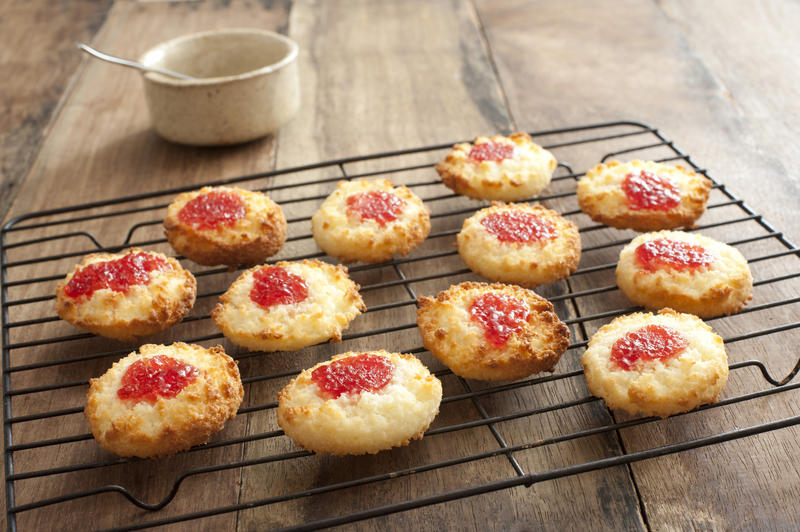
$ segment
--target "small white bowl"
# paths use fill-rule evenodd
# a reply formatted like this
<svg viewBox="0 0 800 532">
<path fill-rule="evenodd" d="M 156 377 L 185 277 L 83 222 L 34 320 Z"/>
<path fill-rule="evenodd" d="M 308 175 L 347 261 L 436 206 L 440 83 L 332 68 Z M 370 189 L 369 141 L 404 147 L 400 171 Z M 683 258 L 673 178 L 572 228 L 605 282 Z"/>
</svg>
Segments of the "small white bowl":
<svg viewBox="0 0 800 532">
<path fill-rule="evenodd" d="M 167 140 L 188 145 L 226 145 L 249 141 L 274 132 L 293 117 L 300 105 L 297 66 L 298 45 L 291 39 L 270 31 L 255 29 L 226 29 L 191 34 L 162 43 L 146 52 L 139 61 L 146 65 L 161 67 L 198 78 L 194 80 L 181 80 L 150 72 L 143 75 L 145 93 L 154 129 Z"/>
</svg>

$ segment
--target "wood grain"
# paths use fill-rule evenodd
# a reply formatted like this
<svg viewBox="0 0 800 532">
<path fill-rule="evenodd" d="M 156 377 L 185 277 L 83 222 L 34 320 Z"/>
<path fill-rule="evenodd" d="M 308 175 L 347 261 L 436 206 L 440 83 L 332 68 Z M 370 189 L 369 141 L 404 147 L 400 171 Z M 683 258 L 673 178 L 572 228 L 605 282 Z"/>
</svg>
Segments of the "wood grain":
<svg viewBox="0 0 800 532">
<path fill-rule="evenodd" d="M 225 150 L 202 150 L 169 144 L 151 133 L 138 73 L 96 61 L 85 61 L 68 99 L 64 103 L 13 207 L 13 214 L 85 202 L 88 198 L 108 198 L 272 169 L 275 141 L 273 137 Z M 144 3 L 123 1 L 115 3 L 93 43 L 109 53 L 135 57 L 154 44 L 185 33 L 219 27 L 256 26 L 271 29 L 285 28 L 288 15 L 285 2 L 269 6 L 248 2 L 200 5 L 193 3 Z M 229 446 L 208 451 L 186 453 L 154 463 L 143 461 L 51 477 L 47 483 L 32 480 L 16 482 L 16 504 L 20 504 L 93 487 L 117 483 L 128 487 L 134 495 L 150 503 L 165 498 L 179 472 L 207 465 L 230 462 L 241 458 L 241 447 Z M 154 518 L 117 495 L 108 493 L 17 515 L 20 529 L 52 529 L 56 523 L 68 530 L 86 526 L 86 515 L 92 516 L 91 527 L 100 528 Z M 234 504 L 238 499 L 239 470 L 231 470 L 186 479 L 182 484 L 175 500 L 157 515 L 162 518 L 207 508 L 209 500 L 217 504 Z M 15 473 L 28 472 L 59 465 L 88 463 L 110 459 L 92 441 L 20 452 L 15 455 Z M 14 390 L 44 383 L 80 381 L 103 372 L 112 360 L 105 359 L 69 364 L 56 371 L 16 372 L 11 382 Z M 81 414 L 15 425 L 15 443 L 21 443 L 86 433 L 88 427 Z M 16 350 L 12 359 L 14 365 L 73 357 L 81 353 L 124 348 L 111 341 L 67 341 L 42 349 Z M 14 415 L 82 406 L 85 387 L 72 387 L 52 392 L 21 395 L 13 400 Z M 231 529 L 235 526 L 236 514 L 227 514 L 200 521 L 189 521 L 172 529 L 199 530 Z M 75 333 L 52 322 L 36 329 L 14 329 L 11 342 Z M 123 241 L 129 221 L 116 220 L 117 224 L 86 225 L 108 245 Z M 227 425 L 227 438 L 243 434 L 247 426 L 245 416 Z M 86 249 L 86 243 L 58 241 L 49 250 Z M 171 333 L 189 337 L 197 335 L 197 321 Z M 158 238 L 160 230 L 156 226 L 139 232 L 134 239 Z M 202 287 L 208 291 L 223 290 L 231 280 L 221 279 Z M 24 275 L 41 276 L 57 273 L 33 266 Z M 28 310 L 40 316 L 51 314 L 51 310 L 40 307 Z M 201 301 L 195 311 L 207 312 L 210 301 Z M 56 233 L 64 230 L 63 226 L 51 229 Z M 25 319 L 24 311 L 14 318 Z M 154 216 L 144 213 L 144 221 Z M 171 341 L 168 335 L 160 341 Z"/>
<path fill-rule="evenodd" d="M 260 140 L 227 149 L 205 149 L 186 147 L 164 141 L 149 128 L 149 118 L 138 72 L 87 58 L 67 103 L 52 126 L 49 136 L 52 140 L 43 145 L 26 181 L 32 184 L 23 188 L 12 212 L 16 214 L 31 210 L 83 203 L 86 198 L 104 199 L 251 173 L 271 169 L 275 139 L 272 135 Z M 288 17 L 285 3 L 275 3 L 270 10 L 259 4 L 246 2 L 201 5 L 193 2 L 159 3 L 122 1 L 115 4 L 94 42 L 97 48 L 114 55 L 137 57 L 155 44 L 183 34 L 222 27 L 255 26 L 278 30 L 285 25 Z"/>
<path fill-rule="evenodd" d="M 4 75 L 0 81 L 0 92 L 3 96 L 3 105 L 0 115 L 0 218 L 4 218 L 39 149 L 47 127 L 67 89 L 82 58 L 72 43 L 77 40 L 89 40 L 102 24 L 111 5 L 111 1 L 70 0 L 54 4 L 42 2 L 4 2 L 0 7 L 0 70 L 14 75 Z"/>
<path fill-rule="evenodd" d="M 501 94 L 469 4 L 455 1 L 349 2 L 345 11 L 324 2 L 295 2 L 288 31 L 301 47 L 302 100 L 307 104 L 295 121 L 282 130 L 276 160 L 281 167 L 350 154 L 371 153 L 471 137 L 480 132 L 510 130 Z M 625 469 L 545 484 L 530 490 L 518 489 L 422 509 L 365 522 L 356 528 L 367 530 L 390 528 L 436 529 L 463 515 L 475 515 L 475 521 L 462 521 L 464 529 L 506 529 L 518 526 L 564 526 L 575 507 L 560 494 L 580 487 L 586 493 L 604 493 L 603 497 L 587 497 L 581 506 L 581 518 L 609 527 L 624 521 L 631 529 L 642 526 L 632 486 Z M 495 447 L 488 430 L 450 433 L 414 444 L 409 448 L 367 457 L 344 459 L 317 457 L 245 470 L 242 485 L 242 501 L 252 500 L 407 466 L 434 462 L 451 457 L 455 448 L 459 455 Z M 417 476 L 376 488 L 370 485 L 325 496 L 241 512 L 239 529 L 248 530 L 312 520 L 507 477 L 514 473 L 503 458 Z M 599 437 L 591 441 L 534 451 L 520 458 L 524 470 L 535 470 L 603 456 L 616 443 Z M 503 426 L 501 432 L 508 441 L 522 442 L 561 430 L 564 426 L 583 426 L 597 413 L 592 408 Z M 332 350 L 316 348 L 293 354 L 292 367 L 307 367 L 338 351 L 392 346 L 396 349 L 419 346 L 418 333 L 414 330 L 345 344 Z M 490 413 L 521 409 L 542 400 L 537 393 L 526 390 L 480 401 Z M 392 323 L 414 323 L 413 306 L 393 314 L 375 313 L 359 317 L 357 330 L 377 329 Z M 475 406 L 462 402 L 443 407 L 435 427 L 477 418 Z M 458 259 L 441 264 L 430 261 L 402 268 L 409 277 L 423 276 L 445 268 L 462 269 Z M 285 442 L 267 440 L 248 445 L 247 457 L 263 456 L 291 449 Z M 269 402 L 289 379 L 253 389 L 252 401 Z M 391 175 L 397 184 L 435 178 L 431 169 Z M 414 285 L 419 294 L 434 294 L 456 280 L 448 279 Z M 428 252 L 453 249 L 454 238 L 430 240 L 424 248 Z M 434 221 L 433 233 L 460 226 L 463 216 Z M 274 419 L 254 418 L 249 429 L 258 433 L 276 428 Z M 551 388 L 555 398 L 577 394 L 574 383 Z M 452 375 L 444 381 L 446 393 L 454 394 L 464 390 Z M 347 166 L 348 173 L 381 169 L 374 162 Z M 398 293 L 369 294 L 368 303 L 403 297 Z M 445 193 L 446 189 L 440 185 L 417 191 L 425 197 Z M 488 510 L 474 507 L 491 504 L 492 523 L 484 522 Z M 475 205 L 468 200 L 448 202 L 447 207 Z M 265 478 L 285 478 L 288 485 L 265 482 Z M 376 279 L 358 275 L 355 279 L 363 285 Z M 427 355 L 423 361 L 438 368 L 437 363 Z"/>
<path fill-rule="evenodd" d="M 800 15 L 794 2 L 704 2 L 700 3 L 666 1 L 655 4 L 627 1 L 602 6 L 580 2 L 508 2 L 478 2 L 480 15 L 517 125 L 526 130 L 623 119 L 652 123 L 680 146 L 690 147 L 692 156 L 761 212 L 770 212 L 770 218 L 797 242 L 800 236 L 797 223 L 800 179 L 796 170 L 800 156 L 792 137 L 792 126 L 800 117 L 797 102 L 797 44 L 796 28 Z"/>
<path fill-rule="evenodd" d="M 602 3 L 501 0 L 324 1 L 140 2 L 120 0 L 113 3 L 17 4 L 0 7 L 2 61 L 12 74 L 0 86 L 8 112 L 0 116 L 4 155 L 2 213 L 25 175 L 10 215 L 344 157 L 448 142 L 484 133 L 532 130 L 627 118 L 653 123 L 796 240 L 798 150 L 792 136 L 797 117 L 797 5 L 790 2 L 626 2 Z M 418 348 L 413 298 L 477 276 L 463 274 L 380 288 L 374 283 L 464 268 L 457 255 L 389 268 L 352 268 L 370 308 L 390 300 L 407 302 L 395 308 L 372 311 L 355 320 L 344 343 L 315 346 L 298 352 L 252 356 L 224 341 L 246 377 L 286 373 L 247 384 L 245 405 L 253 410 L 230 423 L 220 438 L 250 437 L 250 443 L 195 450 L 166 460 L 141 461 L 16 482 L 17 504 L 111 483 L 123 484 L 150 503 L 164 497 L 182 470 L 240 460 L 288 456 L 278 461 L 188 478 L 171 504 L 156 514 L 137 510 L 116 493 L 92 497 L 19 514 L 20 530 L 111 526 L 174 516 L 219 505 L 239 504 L 498 448 L 498 436 L 512 446 L 628 418 L 609 414 L 599 401 L 492 425 L 432 435 L 405 448 L 366 457 L 291 456 L 298 449 L 277 431 L 273 401 L 292 373 L 345 350 Z M 790 509 L 799 494 L 796 428 L 680 454 L 371 519 L 347 529 L 502 530 L 586 528 L 638 530 L 798 528 L 798 518 Z M 72 31 L 110 53 L 135 57 L 159 41 L 193 31 L 230 26 L 256 26 L 285 32 L 299 42 L 303 107 L 297 118 L 273 137 L 227 149 L 197 149 L 166 143 L 151 132 L 137 73 L 102 63 L 82 60 L 62 43 Z M 515 476 L 511 462 L 502 454 L 491 458 L 170 526 L 169 530 L 263 529 L 295 524 Z M 523 471 L 533 473 L 797 414 L 797 391 L 609 433 L 525 450 L 514 455 Z M 126 348 L 108 340 L 71 338 L 77 332 L 66 323 L 55 321 L 12 328 L 12 365 L 78 360 L 12 375 L 12 389 L 76 381 L 64 389 L 15 395 L 14 416 L 82 407 L 85 380 L 104 371 L 114 357 L 80 359 L 86 354 Z M 325 178 L 325 184 L 275 190 L 272 198 L 284 203 L 293 239 L 278 257 L 315 253 L 306 220 L 339 178 L 414 165 L 431 165 L 443 151 L 334 166 L 252 183 L 253 187 L 281 186 Z M 587 397 L 581 376 L 443 404 L 433 432 L 450 425 Z M 392 172 L 395 182 L 407 183 L 437 211 L 457 213 L 434 218 L 434 235 L 412 256 L 453 249 L 454 234 L 474 202 L 447 194 L 430 167 Z M 155 208 L 132 216 L 74 223 L 69 229 L 92 231 L 106 247 L 121 244 L 132 221 L 146 223 L 133 234 L 133 242 L 159 240 L 162 197 L 136 203 Z M 573 340 L 582 341 L 609 318 L 591 319 L 582 327 L 576 317 L 629 306 L 617 290 L 570 302 L 561 283 L 539 291 L 556 299 L 559 316 L 572 321 Z M 90 440 L 15 452 L 16 473 L 110 459 Z M 201 276 L 201 297 L 191 316 L 198 318 L 150 340 L 165 342 L 217 332 L 205 317 L 236 271 Z M 783 305 L 710 322 L 726 338 L 799 319 L 798 305 Z M 757 337 L 729 345 L 730 362 L 759 358 L 775 376 L 788 373 L 798 353 Z M 81 413 L 14 424 L 15 444 L 87 433 Z M 553 150 L 579 173 L 607 153 L 632 144 L 627 139 Z M 93 248 L 83 236 L 14 248 L 14 261 Z M 8 282 L 61 275 L 77 258 L 8 268 Z M 735 370 L 723 399 L 769 387 L 754 369 Z M 752 307 L 800 295 L 797 281 L 758 285 Z M 797 271 L 796 257 L 752 263 L 757 281 Z M 765 233 L 754 221 L 709 228 L 709 235 L 729 241 Z M 614 285 L 613 268 L 570 278 L 572 290 Z M 12 322 L 53 315 L 50 300 L 12 308 Z M 10 287 L 11 299 L 50 295 L 57 280 Z M 442 378 L 447 397 L 486 387 L 445 373 Z M 741 245 L 746 257 L 757 258 L 781 248 L 772 238 Z M 586 252 L 582 265 L 614 263 L 619 245 Z M 632 236 L 611 230 L 585 231 L 584 247 Z M 711 208 L 700 223 L 723 221 L 741 211 L 736 204 Z M 559 362 L 558 373 L 579 369 L 580 349 L 572 349 Z M 563 212 L 576 209 L 574 198 L 554 198 L 546 204 Z M 65 61 L 50 69 L 41 60 L 54 45 Z M 551 192 L 572 192 L 575 180 L 565 179 L 553 183 Z M 643 157 L 669 156 L 668 147 L 636 151 Z M 31 45 L 25 37 L 45 24 L 53 27 Z M 64 339 L 44 346 L 24 347 L 24 342 L 49 337 Z M 409 327 L 375 336 L 363 334 L 392 324 Z M 796 329 L 780 336 L 789 345 L 798 345 Z M 444 368 L 426 352 L 422 361 L 436 371 Z M 31 71 L 42 79 L 29 98 Z M 43 237 L 65 231 L 59 226 L 37 231 Z M 571 215 L 583 228 L 592 225 L 582 214 Z M 8 55 L 26 45 L 20 62 Z M 541 143 L 558 142 L 559 136 L 544 136 Z M 725 202 L 720 190 L 711 200 Z"/>
<path fill-rule="evenodd" d="M 795 90 L 796 58 L 781 49 L 798 39 L 792 31 L 800 19 L 795 5 L 782 4 L 708 2 L 701 6 L 691 2 L 622 2 L 597 6 L 576 2 L 548 3 L 480 2 L 479 12 L 514 116 L 524 129 L 540 129 L 565 124 L 627 117 L 657 125 L 711 172 L 788 234 L 797 236 L 797 179 L 785 170 L 799 161 L 795 143 L 787 143 L 786 116 L 798 118 L 793 104 L 779 108 L 774 101 Z M 635 464 L 632 468 L 650 528 L 751 529 L 770 524 L 780 529 L 799 526 L 789 503 L 799 493 L 793 465 L 797 450 L 795 428 L 758 437 L 770 443 L 754 453 L 751 439 Z M 626 451 L 633 451 L 798 414 L 795 392 L 770 397 L 768 412 L 760 401 L 661 422 L 655 432 L 651 426 L 622 431 Z M 723 320 L 710 320 L 724 338 L 797 320 L 800 313 L 795 305 Z M 777 376 L 787 374 L 798 355 L 765 340 L 731 344 L 728 349 L 731 363 L 755 357 L 765 362 Z M 771 387 L 756 372 L 734 371 L 725 397 Z M 754 304 L 784 299 L 800 292 L 797 282 L 757 287 Z M 764 232 L 754 222 L 708 230 L 709 235 L 729 242 Z M 606 301 L 586 300 L 579 308 L 585 316 L 625 306 L 625 300 L 614 291 Z M 796 271 L 795 258 L 786 264 L 753 264 L 756 280 Z M 612 271 L 574 278 L 576 290 L 614 284 Z M 781 249 L 753 243 L 742 248 L 749 258 Z M 710 210 L 700 221 L 701 226 L 733 215 L 731 210 Z M 619 246 L 594 255 L 602 263 L 614 263 Z M 608 238 L 601 231 L 584 235 L 584 247 Z M 656 158 L 670 154 L 645 150 L 625 156 Z M 797 334 L 791 331 L 781 338 L 786 345 L 795 345 Z M 769 81 L 754 73 L 768 63 Z M 589 323 L 589 332 L 607 322 L 608 318 Z M 774 81 L 776 98 L 765 97 Z M 584 161 L 576 167 L 585 170 L 593 161 Z M 712 201 L 725 200 L 718 192 Z"/>
<path fill-rule="evenodd" d="M 697 159 L 710 167 L 754 207 L 782 229 L 793 242 L 800 242 L 800 171 L 800 145 L 793 140 L 797 132 L 795 125 L 800 121 L 800 59 L 796 53 L 800 46 L 797 28 L 800 23 L 800 7 L 796 2 L 749 0 L 734 3 L 716 0 L 711 2 L 671 1 L 658 3 L 669 22 L 680 31 L 684 44 L 711 75 L 719 88 L 719 96 L 727 105 L 726 116 L 717 117 L 718 126 L 711 131 L 699 132 L 686 142 L 697 141 Z M 727 152 L 722 152 L 718 144 L 726 145 Z"/>
</svg>

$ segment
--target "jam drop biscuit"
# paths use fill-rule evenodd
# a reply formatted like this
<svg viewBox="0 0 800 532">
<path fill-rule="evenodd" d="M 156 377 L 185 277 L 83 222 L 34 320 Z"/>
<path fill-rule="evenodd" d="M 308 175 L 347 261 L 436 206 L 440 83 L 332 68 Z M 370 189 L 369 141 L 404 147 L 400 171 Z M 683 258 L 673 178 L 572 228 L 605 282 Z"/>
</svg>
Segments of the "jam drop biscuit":
<svg viewBox="0 0 800 532">
<path fill-rule="evenodd" d="M 577 226 L 553 211 L 540 206 L 532 206 L 525 204 L 512 204 L 494 203 L 491 207 L 483 209 L 464 221 L 463 227 L 457 238 L 459 255 L 472 271 L 490 280 L 517 284 L 529 288 L 566 278 L 577 269 L 581 253 L 581 243 Z"/>
<path fill-rule="evenodd" d="M 625 410 L 630 413 L 664 417 L 691 410 L 703 404 L 716 402 L 718 394 L 725 386 L 728 376 L 727 358 L 722 339 L 706 324 L 696 316 L 678 313 L 670 309 L 664 309 L 657 314 L 637 313 L 619 317 L 599 329 L 592 337 L 582 359 L 588 389 L 592 394 L 605 400 L 609 408 Z"/>
<path fill-rule="evenodd" d="M 551 371 L 569 345 L 569 328 L 557 318 L 551 303 L 529 290 L 512 285 L 465 282 L 441 292 L 435 298 L 419 297 L 418 304 L 417 322 L 425 348 L 461 377 L 491 381 L 500 381 L 520 379 L 542 371 Z"/>
<path fill-rule="evenodd" d="M 615 228 L 647 231 L 692 226 L 705 210 L 712 184 L 710 180 L 680 166 L 670 166 L 654 162 L 635 160 L 627 163 L 615 161 L 598 165 L 587 172 L 577 185 L 577 196 L 580 207 L 593 220 Z"/>
<path fill-rule="evenodd" d="M 747 262 L 739 251 L 730 246 L 698 234 L 673 231 L 662 231 L 638 236 L 622 249 L 616 271 L 617 283 L 622 293 L 635 303 L 653 310 L 669 307 L 682 312 L 687 312 L 705 318 L 736 313 L 741 310 L 751 298 L 753 279 Z"/>
<path fill-rule="evenodd" d="M 243 389 L 237 365 L 219 346 L 208 349 L 195 345 L 176 343 L 168 346 L 147 344 L 117 362 L 102 376 L 91 380 L 85 413 L 96 441 L 104 448 L 120 456 L 156 457 L 170 455 L 208 441 L 209 437 L 222 429 L 226 421 L 234 417 L 243 398 Z"/>
<path fill-rule="evenodd" d="M 296 350 L 330 339 L 335 342 L 341 341 L 341 333 L 360 312 L 366 309 L 358 292 L 359 286 L 348 277 L 346 268 L 340 265 L 336 266 L 315 260 L 305 260 L 301 262 L 279 262 L 273 265 L 255 267 L 243 273 L 220 298 L 220 302 L 210 314 L 225 336 L 235 343 L 253 350 L 276 351 Z"/>
<path fill-rule="evenodd" d="M 406 354 L 390 353 L 382 350 L 365 353 L 346 352 L 304 371 L 280 392 L 277 416 L 279 425 L 296 444 L 310 451 L 337 455 L 374 453 L 394 447 L 405 446 L 413 439 L 420 439 L 437 414 L 442 395 L 442 385 L 416 357 Z"/>
<path fill-rule="evenodd" d="M 250 265 L 263 263 L 266 258 L 278 252 L 285 242 L 287 225 L 281 207 L 262 193 L 227 187 L 205 187 L 200 190 L 181 194 L 168 206 L 164 227 L 168 241 L 177 252 L 201 265 Z"/>
<path fill-rule="evenodd" d="M 55 310 L 60 317 L 77 327 L 107 337 L 130 342 L 135 341 L 139 337 L 157 333 L 180 321 L 192 308 L 196 295 L 196 281 L 192 274 L 181 267 L 177 260 L 156 252 L 132 248 L 122 254 L 97 253 L 86 256 L 57 287 Z"/>
<path fill-rule="evenodd" d="M 429 212 L 420 199 L 404 186 L 395 188 L 390 180 L 381 179 L 370 181 L 340 181 L 336 190 L 324 201 L 311 220 L 313 236 L 317 244 L 323 251 L 345 263 L 358 261 L 376 263 L 390 260 L 394 254 L 407 255 L 427 237 L 430 231 L 430 221 Z"/>
<path fill-rule="evenodd" d="M 492 137 L 480 136 L 476 138 L 473 144 L 467 143 L 456 144 L 446 158 L 435 167 L 445 185 L 457 193 L 476 199 L 515 201 L 525 199 L 537 195 L 549 185 L 557 162 L 551 153 L 533 142 L 527 133 L 512 133 L 507 137 L 496 135 Z"/>
</svg>

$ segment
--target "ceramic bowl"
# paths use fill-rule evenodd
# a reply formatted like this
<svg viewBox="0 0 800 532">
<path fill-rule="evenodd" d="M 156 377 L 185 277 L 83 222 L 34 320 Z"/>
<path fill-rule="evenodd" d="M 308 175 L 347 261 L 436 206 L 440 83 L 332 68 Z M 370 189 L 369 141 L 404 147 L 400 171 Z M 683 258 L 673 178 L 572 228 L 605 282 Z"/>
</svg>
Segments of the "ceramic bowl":
<svg viewBox="0 0 800 532">
<path fill-rule="evenodd" d="M 197 80 L 181 80 L 150 72 L 143 75 L 145 93 L 154 129 L 167 140 L 188 145 L 224 145 L 244 142 L 261 137 L 275 131 L 291 119 L 299 107 L 299 85 L 297 69 L 298 46 L 294 41 L 277 33 L 256 29 L 226 29 L 191 34 L 162 43 L 146 52 L 139 60 L 144 64 L 164 68 L 193 76 Z"/>
</svg>

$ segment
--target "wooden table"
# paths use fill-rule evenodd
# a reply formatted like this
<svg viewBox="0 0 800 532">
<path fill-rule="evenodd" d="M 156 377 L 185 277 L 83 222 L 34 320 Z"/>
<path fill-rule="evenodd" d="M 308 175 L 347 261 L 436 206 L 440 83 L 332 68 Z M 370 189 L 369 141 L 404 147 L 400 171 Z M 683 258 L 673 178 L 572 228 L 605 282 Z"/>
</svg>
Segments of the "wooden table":
<svg viewBox="0 0 800 532">
<path fill-rule="evenodd" d="M 800 6 L 795 2 L 661 0 L 612 2 L 487 0 L 212 2 L 67 1 L 0 4 L 2 80 L 0 211 L 6 219 L 25 213 L 352 156 L 445 143 L 493 132 L 534 131 L 606 121 L 633 120 L 653 125 L 792 240 L 800 240 L 799 146 L 793 133 L 800 118 Z M 794 427 L 672 455 L 401 512 L 360 522 L 358 529 L 653 529 L 797 529 L 800 523 L 794 504 L 800 494 L 798 429 Z M 192 31 L 237 26 L 271 28 L 299 42 L 303 106 L 297 118 L 274 136 L 234 148 L 204 149 L 179 147 L 160 140 L 150 129 L 137 73 L 83 58 L 71 44 L 80 39 L 112 54 L 135 57 L 157 42 Z M 104 494 L 17 514 L 20 530 L 96 528 L 160 519 L 409 467 L 498 446 L 486 424 L 477 429 L 434 435 L 401 450 L 360 458 L 307 457 L 195 476 L 183 482 L 173 503 L 154 515 L 134 507 L 118 494 Z M 255 530 L 289 525 L 514 477 L 506 457 L 502 456 L 335 493 L 215 515 L 174 525 L 168 529 Z M 542 471 L 799 415 L 796 390 L 517 454 L 525 473 Z M 182 470 L 296 450 L 284 436 L 150 460 L 15 482 L 16 505 L 106 484 L 121 483 L 148 502 L 162 499 Z M 14 443 L 85 434 L 89 428 L 80 414 L 85 385 L 13 396 Z M 543 395 L 562 401 L 587 395 L 581 378 L 497 394 L 443 408 L 434 428 L 478 416 L 479 407 L 495 416 L 541 404 Z M 610 415 L 599 402 L 493 426 L 512 444 L 630 418 Z M 760 359 L 772 375 L 785 376 L 797 360 L 798 329 L 730 345 L 731 363 Z M 356 337 L 341 345 L 242 359 L 244 377 L 299 370 L 344 348 L 375 348 L 370 337 Z M 68 464 L 111 460 L 90 440 L 15 452 L 15 474 Z M 12 374 L 12 389 L 76 381 L 104 372 L 113 357 Z M 800 307 L 795 302 L 711 323 L 724 337 L 798 322 Z M 12 366 L 120 348 L 118 343 L 78 338 L 12 354 Z M 220 437 L 233 438 L 277 430 L 273 410 L 237 417 Z M 754 368 L 734 371 L 723 399 L 772 388 Z M 50 322 L 12 329 L 11 343 L 76 333 L 66 323 Z M 752 306 L 800 296 L 800 282 L 792 279 L 758 286 Z M 247 384 L 244 407 L 272 402 L 288 378 Z M 356 332 L 413 319 L 413 305 L 389 314 L 366 314 Z M 755 279 L 787 276 L 798 270 L 796 256 L 757 265 Z M 53 315 L 49 301 L 29 311 L 11 306 L 11 322 Z M 37 244 L 33 256 L 58 255 L 76 244 L 57 240 Z M 387 338 L 400 349 L 420 344 L 415 329 Z M 578 277 L 570 288 L 583 291 L 608 280 L 607 274 Z M 565 354 L 556 374 L 576 370 L 581 350 L 579 346 Z M 52 274 L 35 265 L 12 269 L 8 280 Z M 585 308 L 560 304 L 563 319 L 603 310 L 589 302 Z M 446 395 L 483 387 L 444 376 Z M 577 343 L 609 319 L 598 319 L 572 330 Z M 127 228 L 126 219 L 114 218 L 95 230 L 104 235 Z M 613 261 L 617 247 L 584 259 L 584 265 Z M 363 270 L 361 284 L 385 281 L 386 272 Z M 575 151 L 575 172 L 586 171 L 590 151 Z M 64 410 L 72 413 L 25 422 L 19 416 Z M 718 234 L 731 241 L 750 233 L 737 225 Z M 209 330 L 199 321 L 180 326 L 186 336 Z M 457 229 L 462 218 L 440 220 L 438 230 Z M 608 237 L 597 231 L 584 235 L 584 246 Z M 449 280 L 419 285 L 420 290 L 440 290 Z M 200 289 L 222 290 L 230 275 Z M 547 297 L 559 297 L 564 285 L 544 289 Z M 770 252 L 758 241 L 745 254 Z M 574 216 L 583 228 L 591 224 L 583 214 Z M 323 171 L 308 171 L 308 179 L 323 177 Z M 412 271 L 424 277 L 428 265 Z M 244 353 L 226 342 L 229 353 Z M 63 274 L 72 258 L 59 264 Z M 445 250 L 453 240 L 439 240 Z"/>
</svg>

